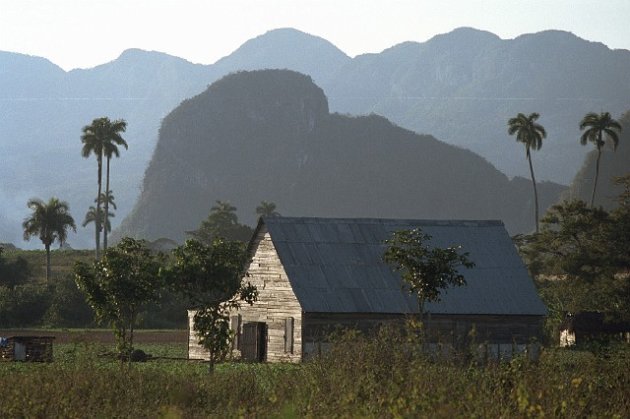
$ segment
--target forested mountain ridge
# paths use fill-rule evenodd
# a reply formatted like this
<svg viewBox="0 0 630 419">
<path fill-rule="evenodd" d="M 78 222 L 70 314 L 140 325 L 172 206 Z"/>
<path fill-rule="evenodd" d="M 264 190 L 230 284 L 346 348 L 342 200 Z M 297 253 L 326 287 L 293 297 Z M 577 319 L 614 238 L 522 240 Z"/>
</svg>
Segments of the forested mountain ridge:
<svg viewBox="0 0 630 419">
<path fill-rule="evenodd" d="M 254 221 L 254 208 L 263 200 L 275 202 L 283 215 L 354 217 L 502 219 L 511 232 L 526 231 L 533 228 L 531 183 L 518 177 L 510 180 L 481 157 L 469 151 L 443 143 L 428 135 L 420 135 L 399 127 L 379 116 L 350 117 L 329 112 L 327 100 L 322 90 L 307 76 L 287 70 L 266 70 L 232 74 L 214 83 L 202 94 L 185 101 L 164 119 L 155 153 L 145 175 L 142 194 L 133 211 L 120 227 L 119 235 L 131 235 L 153 239 L 165 236 L 182 241 L 185 231 L 196 229 L 216 200 L 228 201 L 239 209 L 239 218 L 252 225 Z M 540 186 L 541 202 L 546 207 L 555 201 L 563 187 L 543 182 Z"/>
<path fill-rule="evenodd" d="M 285 68 L 308 73 L 329 97 L 331 111 L 356 114 L 379 113 L 398 125 L 477 152 L 509 176 L 529 176 L 523 151 L 507 133 L 506 120 L 519 112 L 539 112 L 549 135 L 541 151 L 532 156 L 537 178 L 570 183 L 588 149 L 575 144 L 579 137 L 578 122 L 586 112 L 605 110 L 617 117 L 630 107 L 630 51 L 611 50 L 601 44 L 589 42 L 565 32 L 549 31 L 503 40 L 487 32 L 464 28 L 422 42 L 407 42 L 378 53 L 350 58 L 326 40 L 291 29 L 274 30 L 255 38 L 213 65 L 199 65 L 158 52 L 128 50 L 112 62 L 90 69 L 65 71 L 45 59 L 0 51 L 0 231 L 3 241 L 21 243 L 20 225 L 26 213 L 25 203 L 30 197 L 56 195 L 69 202 L 73 214 L 79 220 L 94 200 L 96 180 L 94 161 L 79 158 L 81 128 L 97 117 L 124 118 L 129 122 L 126 138 L 131 148 L 112 162 L 112 186 L 119 206 L 114 226 L 130 211 L 140 191 L 142 176 L 153 153 L 161 120 L 183 100 L 203 91 L 208 85 L 228 73 L 242 69 Z M 91 246 L 91 231 L 79 227 L 79 234 L 69 236 L 74 247 Z"/>
<path fill-rule="evenodd" d="M 568 184 L 576 172 L 587 150 L 575 145 L 579 135 L 578 122 L 588 112 L 610 111 L 617 118 L 630 107 L 630 51 L 609 49 L 601 43 L 589 42 L 563 31 L 546 31 L 503 40 L 490 33 L 468 28 L 461 28 L 447 34 L 439 35 L 424 43 L 406 42 L 377 54 L 359 56 L 346 66 L 331 83 L 322 85 L 329 97 L 332 109 L 357 114 L 373 112 L 384 116 L 401 126 L 423 133 L 428 133 L 445 142 L 467 148 L 481 155 L 506 174 L 528 176 L 528 168 L 507 135 L 506 121 L 518 113 L 538 112 L 549 134 L 542 150 L 533 158 L 538 177 Z"/>
</svg>

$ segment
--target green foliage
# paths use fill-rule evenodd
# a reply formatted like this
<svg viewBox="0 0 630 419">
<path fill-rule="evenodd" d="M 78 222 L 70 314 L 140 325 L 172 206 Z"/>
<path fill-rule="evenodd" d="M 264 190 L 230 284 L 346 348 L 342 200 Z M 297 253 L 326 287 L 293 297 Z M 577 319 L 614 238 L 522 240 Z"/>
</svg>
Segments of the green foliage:
<svg viewBox="0 0 630 419">
<path fill-rule="evenodd" d="M 98 212 L 94 206 L 90 206 L 86 214 L 83 223 L 82 221 L 82 226 L 85 227 L 91 223 L 96 223 L 97 219 L 97 216 L 100 216 L 100 220 L 98 224 L 102 230 L 104 224 L 104 226 L 106 231 L 111 232 L 111 225 L 110 218 L 115 216 L 112 212 L 108 212 L 108 216 L 105 220 L 105 211 Z"/>
<path fill-rule="evenodd" d="M 212 207 L 209 216 L 202 223 L 198 229 L 187 233 L 196 239 L 206 244 L 211 244 L 215 238 L 223 238 L 229 240 L 247 242 L 251 237 L 253 230 L 248 226 L 239 223 L 236 213 L 237 208 L 231 205 L 229 202 L 217 200 L 216 205 Z"/>
<path fill-rule="evenodd" d="M 281 214 L 276 211 L 276 204 L 272 202 L 262 201 L 261 201 L 260 205 L 256 207 L 256 212 L 257 216 L 262 217 L 272 217 L 281 216 L 279 215 Z"/>
<path fill-rule="evenodd" d="M 474 267 L 474 263 L 468 259 L 468 253 L 459 253 L 461 246 L 444 248 L 430 247 L 427 243 L 431 240 L 431 236 L 424 233 L 419 229 L 395 231 L 391 238 L 385 241 L 387 248 L 383 256 L 383 260 L 392 266 L 395 271 L 400 271 L 403 279 L 409 288 L 409 292 L 417 295 L 420 315 L 422 314 L 425 302 L 439 301 L 441 289 L 451 286 L 461 286 L 466 284 L 465 277 L 457 271 L 459 266 L 470 268 Z"/>
<path fill-rule="evenodd" d="M 532 242 L 532 246 L 525 252 L 530 252 L 534 258 L 542 258 L 540 264 L 546 267 L 546 272 L 587 280 L 593 280 L 613 267 L 603 261 L 609 257 L 605 244 L 611 227 L 608 213 L 601 208 L 590 208 L 582 201 L 566 201 L 561 204 L 555 205 L 550 209 L 542 220 L 543 227 L 541 233 Z"/>
<path fill-rule="evenodd" d="M 108 208 L 110 195 L 109 182 L 110 160 L 112 156 L 118 157 L 119 153 L 118 146 L 128 147 L 126 141 L 122 138 L 121 133 L 126 131 L 127 124 L 125 120 L 116 120 L 112 121 L 106 117 L 101 117 L 93 120 L 91 124 L 83 127 L 82 132 L 81 141 L 83 145 L 81 153 L 84 158 L 88 158 L 93 153 L 97 159 L 97 178 L 98 192 L 96 196 L 96 206 L 93 220 L 95 224 L 95 234 L 96 248 L 95 253 L 97 260 L 100 255 L 100 234 L 102 230 L 102 225 L 103 219 L 107 219 L 109 214 Z M 103 156 L 107 158 L 106 189 L 104 196 L 109 199 L 102 200 L 102 166 Z M 104 237 L 104 248 L 107 248 L 107 230 L 105 230 Z M 104 203 L 104 212 L 105 216 L 102 215 L 101 204 Z"/>
<path fill-rule="evenodd" d="M 94 311 L 99 321 L 109 323 L 114 330 L 118 343 L 118 350 L 122 353 L 130 354 L 133 349 L 133 332 L 137 317 L 143 305 L 157 298 L 162 287 L 160 273 L 163 263 L 163 257 L 153 254 L 147 247 L 145 242 L 129 238 L 123 238 L 117 246 L 106 250 L 102 259 L 90 265 L 79 261 L 75 267 L 75 277 L 78 287 L 85 293 L 88 303 Z"/>
<path fill-rule="evenodd" d="M 199 343 L 209 352 L 211 368 L 228 353 L 230 337 L 229 322 L 229 310 L 238 308 L 242 302 L 251 304 L 256 300 L 257 292 L 256 287 L 242 281 L 244 267 L 246 260 L 245 248 L 242 243 L 215 238 L 210 246 L 195 240 L 187 240 L 185 244 L 173 250 L 174 262 L 168 269 L 167 276 L 172 287 L 186 297 L 194 308 L 199 309 L 194 317 L 194 329 L 200 337 Z"/>
<path fill-rule="evenodd" d="M 526 155 L 529 165 L 534 194 L 535 224 L 535 231 L 539 232 L 539 216 L 538 193 L 531 158 L 530 150 L 539 150 L 542 146 L 542 141 L 546 136 L 546 132 L 543 126 L 535 122 L 539 117 L 539 113 L 533 113 L 527 116 L 520 112 L 516 117 L 512 118 L 508 121 L 508 134 L 512 135 L 516 134 L 516 140 L 524 144 L 526 149 Z"/>
<path fill-rule="evenodd" d="M 595 172 L 595 178 L 593 182 L 593 188 L 590 206 L 594 206 L 601 155 L 601 150 L 606 143 L 605 139 L 609 139 L 612 143 L 615 151 L 619 141 L 618 133 L 622 130 L 621 124 L 613 118 L 609 112 L 603 112 L 598 114 L 592 112 L 585 115 L 579 124 L 580 130 L 585 130 L 580 139 L 580 144 L 585 145 L 589 142 L 593 143 L 597 150 L 597 156 Z"/>
<path fill-rule="evenodd" d="M 24 239 L 28 240 L 33 236 L 38 236 L 44 245 L 46 250 L 46 281 L 50 279 L 51 272 L 50 265 L 50 246 L 57 240 L 62 246 L 67 237 L 67 230 L 71 229 L 76 232 L 76 227 L 73 219 L 69 212 L 69 207 L 67 203 L 56 198 L 52 197 L 47 203 L 35 198 L 28 201 L 27 206 L 32 210 L 32 214 L 23 221 Z"/>
<path fill-rule="evenodd" d="M 10 377 L 11 384 L 0 391 L 0 405 L 6 417 L 333 417 L 397 418 L 408 417 L 452 418 L 457 417 L 580 417 L 630 417 L 630 399 L 626 396 L 630 383 L 630 352 L 627 347 L 615 348 L 604 353 L 557 349 L 543 351 L 539 363 L 532 363 L 521 357 L 504 363 L 478 367 L 443 360 L 435 361 L 421 354 L 404 350 L 408 335 L 385 329 L 374 337 L 353 334 L 340 336 L 329 353 L 301 365 L 281 364 L 220 364 L 213 375 L 204 374 L 202 363 L 175 361 L 153 361 L 126 368 L 108 360 L 94 358 L 97 348 L 87 342 L 78 342 L 73 345 L 55 345 L 55 363 L 48 365 L 21 363 L 0 363 L 0 376 Z M 163 348 L 152 346 L 143 347 L 148 353 L 172 355 L 170 345 Z"/>
<path fill-rule="evenodd" d="M 609 213 L 600 208 L 592 208 L 582 201 L 567 201 L 552 207 L 542 221 L 542 231 L 537 235 L 517 237 L 517 245 L 532 274 L 536 276 L 540 294 L 550 310 L 549 322 L 551 334 L 555 335 L 554 327 L 558 325 L 566 312 L 591 311 L 606 312 L 625 319 L 630 319 L 630 211 L 628 206 L 624 204 L 627 192 L 630 188 L 630 175 L 618 180 L 627 188 L 619 197 L 621 205 Z"/>
<path fill-rule="evenodd" d="M 94 322 L 94 312 L 87 303 L 84 295 L 79 289 L 75 281 L 70 276 L 66 276 L 56 281 L 49 290 L 48 308 L 40 322 L 53 327 L 84 327 L 93 326 Z"/>
<path fill-rule="evenodd" d="M 27 280 L 30 273 L 30 267 L 26 259 L 20 256 L 9 262 L 3 255 L 4 250 L 2 246 L 0 246 L 0 286 L 12 288 L 17 285 L 24 284 Z"/>
<path fill-rule="evenodd" d="M 0 324 L 3 327 L 24 327 L 33 326 L 41 323 L 44 315 L 49 308 L 50 292 L 48 287 L 28 283 L 23 285 L 17 285 L 13 287 L 0 286 Z"/>
</svg>

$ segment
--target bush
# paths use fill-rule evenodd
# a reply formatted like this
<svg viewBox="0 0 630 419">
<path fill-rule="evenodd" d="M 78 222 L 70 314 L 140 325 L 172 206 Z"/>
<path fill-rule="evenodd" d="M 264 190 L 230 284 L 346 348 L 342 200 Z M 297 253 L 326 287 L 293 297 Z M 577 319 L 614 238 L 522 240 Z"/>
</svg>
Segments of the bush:
<svg viewBox="0 0 630 419">
<path fill-rule="evenodd" d="M 0 324 L 4 327 L 28 327 L 40 325 L 44 316 L 50 305 L 50 290 L 46 287 L 34 284 L 17 285 L 12 288 L 0 286 Z"/>
</svg>

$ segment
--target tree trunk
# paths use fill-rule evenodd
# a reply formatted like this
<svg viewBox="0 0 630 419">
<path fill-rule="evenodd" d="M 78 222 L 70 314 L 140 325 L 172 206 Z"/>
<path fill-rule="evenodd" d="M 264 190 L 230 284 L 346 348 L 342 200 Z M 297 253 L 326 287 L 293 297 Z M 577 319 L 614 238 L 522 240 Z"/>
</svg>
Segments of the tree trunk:
<svg viewBox="0 0 630 419">
<path fill-rule="evenodd" d="M 96 240 L 95 257 L 97 261 L 100 257 L 100 239 L 101 223 L 100 221 L 101 217 L 101 213 L 100 198 L 102 190 L 102 153 L 97 157 L 98 169 L 98 191 L 96 203 L 96 217 L 95 224 L 96 234 L 95 232 Z"/>
<path fill-rule="evenodd" d="M 594 203 L 598 179 L 600 162 L 601 153 L 601 149 L 602 148 L 598 147 L 598 153 L 596 161 L 596 168 L 594 181 L 592 195 L 590 205 L 592 209 L 594 207 Z"/>
<path fill-rule="evenodd" d="M 109 181 L 110 163 L 110 159 L 111 158 L 107 157 L 106 180 L 106 187 L 105 198 L 104 215 L 103 220 L 104 218 L 103 242 L 103 251 L 107 250 L 108 244 L 107 238 L 108 234 L 107 228 L 108 224 L 109 210 L 108 212 L 109 204 Z"/>
<path fill-rule="evenodd" d="M 528 159 L 531 176 L 533 187 L 534 195 L 535 217 L 535 232 L 539 234 L 539 211 L 537 189 L 536 182 L 534 174 L 533 167 L 531 159 L 531 154 L 528 153 Z"/>
<path fill-rule="evenodd" d="M 46 284 L 48 285 L 50 280 L 51 272 L 50 248 L 50 244 L 45 244 L 46 258 Z"/>
</svg>

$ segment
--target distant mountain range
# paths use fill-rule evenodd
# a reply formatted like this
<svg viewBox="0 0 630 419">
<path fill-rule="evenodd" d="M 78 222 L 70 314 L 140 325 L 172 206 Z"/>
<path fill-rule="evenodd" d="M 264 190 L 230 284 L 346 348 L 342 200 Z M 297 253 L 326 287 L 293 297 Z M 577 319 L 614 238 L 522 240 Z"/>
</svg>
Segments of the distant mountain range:
<svg viewBox="0 0 630 419">
<path fill-rule="evenodd" d="M 503 219 L 510 232 L 523 231 L 534 227 L 531 183 L 518 177 L 510 180 L 481 157 L 469 151 L 443 143 L 428 135 L 420 135 L 396 126 L 381 116 L 352 117 L 329 113 L 326 95 L 307 76 L 287 70 L 260 70 L 229 75 L 213 84 L 203 93 L 184 102 L 164 119 L 155 153 L 145 175 L 142 194 L 134 210 L 121 226 L 118 235 L 131 235 L 155 240 L 163 236 L 183 241 L 185 231 L 197 228 L 216 200 L 227 200 L 239 209 L 244 221 L 251 224 L 255 221 L 254 210 L 262 200 L 275 202 L 283 215 L 402 218 L 475 219 Z M 543 182 L 540 186 L 541 203 L 545 208 L 554 202 L 563 187 Z"/>
<path fill-rule="evenodd" d="M 504 41 L 487 32 L 463 28 L 422 43 L 406 42 L 376 54 L 365 54 L 352 59 L 326 40 L 291 29 L 276 29 L 247 42 L 236 51 L 212 65 L 200 65 L 157 52 L 126 50 L 118 59 L 95 68 L 65 72 L 47 59 L 0 51 L 0 241 L 20 243 L 20 223 L 27 214 L 26 201 L 35 195 L 44 198 L 55 195 L 70 202 L 72 212 L 79 223 L 96 193 L 95 161 L 80 158 L 80 129 L 97 117 L 124 118 L 130 123 L 126 138 L 131 148 L 112 164 L 112 185 L 119 207 L 114 226 L 131 210 L 140 192 L 142 176 L 154 150 L 161 120 L 183 100 L 204 91 L 208 85 L 230 72 L 266 68 L 285 68 L 309 74 L 325 92 L 333 112 L 357 114 L 379 113 L 402 127 L 434 136 L 445 142 L 473 150 L 508 175 L 529 175 L 523 149 L 506 132 L 506 120 L 518 112 L 538 112 L 550 135 L 541 151 L 534 154 L 534 165 L 539 178 L 568 184 L 579 168 L 588 149 L 578 145 L 578 121 L 588 111 L 608 110 L 616 117 L 630 108 L 630 51 L 612 50 L 601 44 L 588 42 L 566 32 L 548 31 Z M 91 231 L 80 228 L 81 234 L 69 238 L 74 247 L 91 246 Z"/>
</svg>

